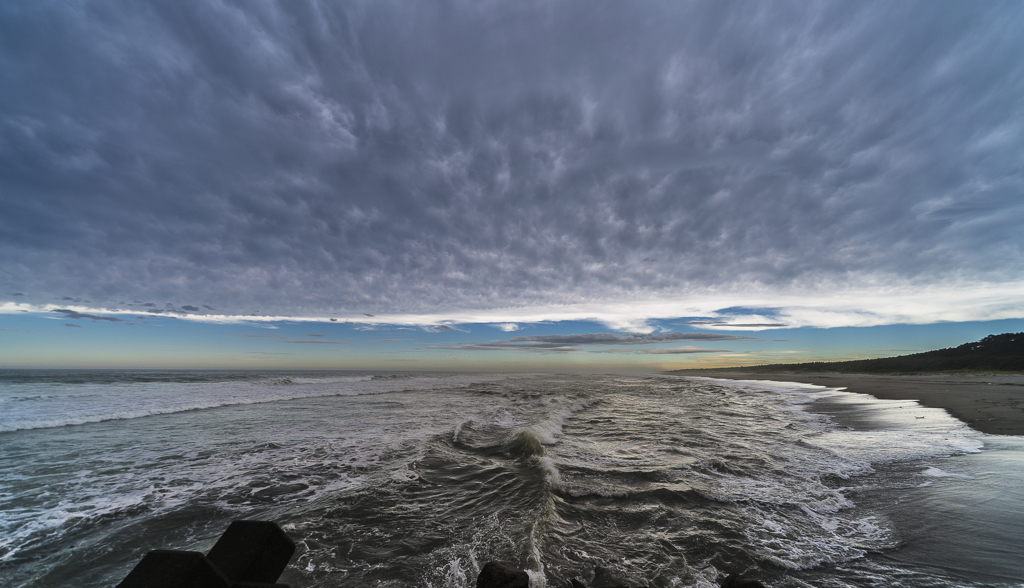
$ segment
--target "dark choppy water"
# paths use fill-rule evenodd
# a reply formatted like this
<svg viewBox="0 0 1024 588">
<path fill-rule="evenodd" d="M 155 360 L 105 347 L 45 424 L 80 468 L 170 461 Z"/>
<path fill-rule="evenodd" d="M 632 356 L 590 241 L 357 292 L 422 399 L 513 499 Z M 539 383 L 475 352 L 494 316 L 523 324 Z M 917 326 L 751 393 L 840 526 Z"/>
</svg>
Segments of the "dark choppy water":
<svg viewBox="0 0 1024 588">
<path fill-rule="evenodd" d="M 152 372 L 0 372 L 0 574 L 13 586 L 110 586 L 122 579 L 147 550 L 158 548 L 208 550 L 230 521 L 241 517 L 278 520 L 300 545 L 282 580 L 297 588 L 348 586 L 473 587 L 480 565 L 495 558 L 529 569 L 534 586 L 563 586 L 574 576 L 594 585 L 715 586 L 724 573 L 746 572 L 773 586 L 943 586 L 1024 584 L 1024 455 L 1020 439 L 988 436 L 972 431 L 942 411 L 799 384 L 740 383 L 667 377 L 424 374 Z"/>
</svg>

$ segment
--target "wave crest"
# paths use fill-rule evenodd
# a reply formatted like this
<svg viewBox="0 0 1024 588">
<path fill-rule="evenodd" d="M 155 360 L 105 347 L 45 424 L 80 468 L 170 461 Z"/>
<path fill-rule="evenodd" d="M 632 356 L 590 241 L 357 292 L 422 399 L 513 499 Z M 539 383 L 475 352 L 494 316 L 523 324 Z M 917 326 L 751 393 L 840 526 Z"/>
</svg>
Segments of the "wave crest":
<svg viewBox="0 0 1024 588">
<path fill-rule="evenodd" d="M 515 457 L 526 458 L 533 456 L 543 456 L 545 452 L 542 442 L 531 430 L 523 430 L 513 437 L 507 445 L 508 452 Z"/>
</svg>

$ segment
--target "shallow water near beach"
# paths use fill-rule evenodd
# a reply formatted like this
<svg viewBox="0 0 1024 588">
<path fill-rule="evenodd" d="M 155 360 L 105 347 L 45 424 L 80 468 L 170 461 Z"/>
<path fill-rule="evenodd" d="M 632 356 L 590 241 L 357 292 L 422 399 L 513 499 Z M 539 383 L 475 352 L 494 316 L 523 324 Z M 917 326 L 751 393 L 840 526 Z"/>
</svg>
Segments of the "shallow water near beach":
<svg viewBox="0 0 1024 588">
<path fill-rule="evenodd" d="M 150 548 L 208 550 L 233 519 L 275 519 L 298 543 L 298 551 L 281 579 L 296 588 L 347 586 L 473 587 L 479 568 L 489 560 L 505 560 L 528 570 L 534 586 L 564 586 L 573 577 L 595 586 L 716 586 L 726 573 L 743 572 L 774 586 L 1015 586 L 1024 584 L 1024 445 L 1020 439 L 979 434 L 939 410 L 808 385 L 661 376 L 359 373 L 0 371 L 0 573 L 11 586 L 111 586 L 121 580 Z"/>
</svg>

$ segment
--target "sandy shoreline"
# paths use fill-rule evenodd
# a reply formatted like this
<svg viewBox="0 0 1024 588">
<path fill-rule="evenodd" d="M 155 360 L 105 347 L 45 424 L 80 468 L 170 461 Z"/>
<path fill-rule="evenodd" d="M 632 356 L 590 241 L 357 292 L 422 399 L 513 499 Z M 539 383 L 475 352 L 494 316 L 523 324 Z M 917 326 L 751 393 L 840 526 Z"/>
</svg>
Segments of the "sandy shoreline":
<svg viewBox="0 0 1024 588">
<path fill-rule="evenodd" d="M 676 375 L 748 380 L 789 381 L 835 387 L 845 387 L 848 391 L 869 394 L 878 398 L 902 400 L 916 400 L 925 406 L 944 409 L 973 428 L 984 433 L 1004 435 L 1024 435 L 1024 375 L 948 375 L 944 374 L 895 376 L 830 373 L 752 373 L 728 370 L 672 371 Z"/>
</svg>

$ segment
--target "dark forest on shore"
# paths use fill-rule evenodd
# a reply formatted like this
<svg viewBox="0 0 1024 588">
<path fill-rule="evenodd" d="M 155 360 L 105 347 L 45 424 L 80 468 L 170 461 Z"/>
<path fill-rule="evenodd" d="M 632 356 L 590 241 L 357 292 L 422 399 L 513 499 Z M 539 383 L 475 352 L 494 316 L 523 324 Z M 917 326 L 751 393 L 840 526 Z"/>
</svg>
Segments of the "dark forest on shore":
<svg viewBox="0 0 1024 588">
<path fill-rule="evenodd" d="M 948 348 L 908 355 L 876 359 L 830 362 L 815 362 L 788 364 L 774 364 L 728 368 L 753 373 L 772 373 L 779 372 L 814 373 L 829 372 L 859 374 L 911 374 L 945 372 L 1024 372 L 1024 332 L 990 335 L 979 341 L 967 343 L 953 348 Z M 721 371 L 721 367 L 708 369 L 690 369 L 674 370 L 670 373 L 693 373 L 705 371 Z"/>
</svg>

